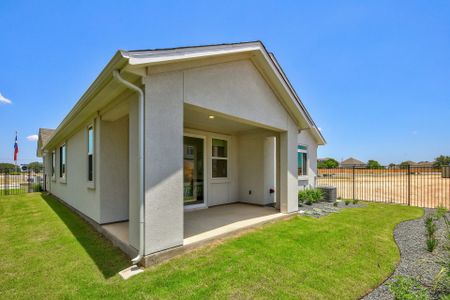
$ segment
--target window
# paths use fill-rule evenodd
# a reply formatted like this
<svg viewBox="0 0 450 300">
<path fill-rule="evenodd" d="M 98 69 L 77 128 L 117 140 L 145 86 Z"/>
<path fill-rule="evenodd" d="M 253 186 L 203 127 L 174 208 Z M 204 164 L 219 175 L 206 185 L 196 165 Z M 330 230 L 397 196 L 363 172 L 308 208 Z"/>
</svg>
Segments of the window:
<svg viewBox="0 0 450 300">
<path fill-rule="evenodd" d="M 228 178 L 228 141 L 220 139 L 212 139 L 212 178 Z"/>
<path fill-rule="evenodd" d="M 51 156 L 52 165 L 51 166 L 51 177 L 54 178 L 55 176 L 56 160 L 56 156 L 55 151 L 52 151 Z"/>
<path fill-rule="evenodd" d="M 65 178 L 66 172 L 66 146 L 64 143 L 59 149 L 59 159 L 60 157 L 59 166 L 59 174 L 60 178 Z"/>
<path fill-rule="evenodd" d="M 88 126 L 88 131 L 87 138 L 88 136 L 87 147 L 88 171 L 87 173 L 88 181 L 91 182 L 94 180 L 94 129 L 93 125 Z"/>
<path fill-rule="evenodd" d="M 306 146 L 298 145 L 298 176 L 304 176 L 309 174 L 307 174 L 308 166 L 308 159 L 307 148 Z"/>
</svg>

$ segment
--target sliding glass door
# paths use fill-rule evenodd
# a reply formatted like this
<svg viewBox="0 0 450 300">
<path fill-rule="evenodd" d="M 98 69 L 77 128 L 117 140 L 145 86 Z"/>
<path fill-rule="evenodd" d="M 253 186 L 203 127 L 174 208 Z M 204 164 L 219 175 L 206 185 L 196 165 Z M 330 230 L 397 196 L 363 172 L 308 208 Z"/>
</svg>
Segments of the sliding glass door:
<svg viewBox="0 0 450 300">
<path fill-rule="evenodd" d="M 184 136 L 184 149 L 183 153 L 184 161 L 184 205 L 203 204 L 204 202 L 204 153 L 204 139 L 202 138 L 188 136 Z"/>
</svg>

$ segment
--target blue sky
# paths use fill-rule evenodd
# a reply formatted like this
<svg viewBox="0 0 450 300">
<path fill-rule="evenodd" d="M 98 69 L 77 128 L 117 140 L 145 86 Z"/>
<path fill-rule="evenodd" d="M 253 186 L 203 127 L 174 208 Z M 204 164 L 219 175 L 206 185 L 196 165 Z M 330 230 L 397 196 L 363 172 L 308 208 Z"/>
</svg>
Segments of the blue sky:
<svg viewBox="0 0 450 300">
<path fill-rule="evenodd" d="M 15 130 L 19 131 L 20 164 L 35 160 L 35 141 L 27 141 L 27 136 L 37 134 L 39 127 L 55 128 L 118 49 L 157 48 L 254 40 L 262 40 L 270 51 L 274 52 L 297 91 L 329 143 L 318 151 L 320 157 L 330 156 L 339 159 L 353 156 L 362 160 L 375 159 L 385 163 L 413 160 L 431 160 L 439 154 L 450 154 L 450 1 L 270 1 L 219 1 L 215 4 L 205 1 L 15 1 L 1 0 L 0 5 L 0 55 L 2 63 L 0 69 L 0 93 L 13 103 L 6 104 L 0 99 L 0 161 L 12 161 Z"/>
</svg>

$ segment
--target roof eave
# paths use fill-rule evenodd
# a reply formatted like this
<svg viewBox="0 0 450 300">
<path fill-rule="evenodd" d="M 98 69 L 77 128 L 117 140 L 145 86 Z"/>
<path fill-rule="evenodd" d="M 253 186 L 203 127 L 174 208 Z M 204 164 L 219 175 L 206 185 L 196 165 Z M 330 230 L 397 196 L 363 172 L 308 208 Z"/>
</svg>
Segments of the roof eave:
<svg viewBox="0 0 450 300">
<path fill-rule="evenodd" d="M 112 71 L 116 69 L 121 69 L 127 65 L 141 66 L 143 67 L 158 64 L 194 59 L 199 59 L 208 57 L 253 52 L 261 54 L 283 88 L 287 93 L 297 108 L 295 113 L 307 124 L 307 128 L 312 130 L 313 135 L 319 145 L 324 145 L 326 142 L 323 136 L 315 124 L 309 113 L 287 78 L 274 56 L 269 53 L 260 41 L 242 43 L 206 46 L 202 46 L 202 51 L 197 50 L 201 47 L 179 48 L 166 50 L 134 51 L 129 51 L 119 50 L 113 57 L 65 118 L 56 129 L 49 141 L 41 148 L 44 150 L 56 146 L 61 130 L 66 127 L 87 104 L 92 100 L 94 95 L 112 79 Z"/>
<path fill-rule="evenodd" d="M 113 70 L 122 68 L 127 62 L 128 58 L 124 57 L 121 51 L 117 51 L 113 57 L 108 63 L 90 86 L 63 120 L 55 130 L 52 136 L 46 144 L 42 146 L 42 151 L 55 146 L 62 128 L 66 127 L 86 105 L 90 102 L 97 91 L 107 84 L 112 78 L 112 72 Z"/>
</svg>

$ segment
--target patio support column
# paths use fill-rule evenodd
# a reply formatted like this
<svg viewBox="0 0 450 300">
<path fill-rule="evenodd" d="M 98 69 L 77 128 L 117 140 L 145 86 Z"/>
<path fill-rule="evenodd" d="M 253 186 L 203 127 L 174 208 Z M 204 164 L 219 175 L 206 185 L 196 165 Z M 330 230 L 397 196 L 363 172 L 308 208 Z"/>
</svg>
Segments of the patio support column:
<svg viewBox="0 0 450 300">
<path fill-rule="evenodd" d="M 173 72 L 147 76 L 144 80 L 145 88 L 145 222 L 145 254 L 147 255 L 183 244 L 183 191 L 182 187 L 183 177 L 183 77 L 181 72 Z"/>
<path fill-rule="evenodd" d="M 297 170 L 297 130 L 295 124 L 290 124 L 288 131 L 282 132 L 280 134 L 279 143 L 279 181 L 280 183 L 278 188 L 279 192 L 279 198 L 280 212 L 285 213 L 290 213 L 298 210 L 298 199 L 297 195 L 298 191 Z"/>
</svg>

